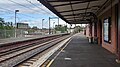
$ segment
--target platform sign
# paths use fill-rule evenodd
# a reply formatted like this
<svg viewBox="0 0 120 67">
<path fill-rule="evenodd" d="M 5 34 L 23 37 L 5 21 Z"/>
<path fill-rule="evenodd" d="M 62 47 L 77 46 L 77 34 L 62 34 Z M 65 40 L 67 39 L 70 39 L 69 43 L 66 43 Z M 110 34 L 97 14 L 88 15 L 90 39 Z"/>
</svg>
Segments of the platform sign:
<svg viewBox="0 0 120 67">
<path fill-rule="evenodd" d="M 108 43 L 109 39 L 109 25 L 108 21 L 110 20 L 106 19 L 104 21 L 104 41 L 107 41 Z"/>
</svg>

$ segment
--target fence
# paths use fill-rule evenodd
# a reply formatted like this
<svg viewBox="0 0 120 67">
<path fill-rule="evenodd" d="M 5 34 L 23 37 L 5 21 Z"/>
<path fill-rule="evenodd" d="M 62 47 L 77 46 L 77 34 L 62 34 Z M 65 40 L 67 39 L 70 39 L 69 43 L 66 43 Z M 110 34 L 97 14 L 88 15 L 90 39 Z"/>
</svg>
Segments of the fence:
<svg viewBox="0 0 120 67">
<path fill-rule="evenodd" d="M 0 39 L 8 38 L 15 37 L 15 30 L 14 29 L 12 30 L 7 30 L 5 29 L 3 30 L 4 29 L 0 30 Z M 19 37 L 24 37 L 24 31 L 22 30 L 16 30 L 16 36 Z"/>
</svg>

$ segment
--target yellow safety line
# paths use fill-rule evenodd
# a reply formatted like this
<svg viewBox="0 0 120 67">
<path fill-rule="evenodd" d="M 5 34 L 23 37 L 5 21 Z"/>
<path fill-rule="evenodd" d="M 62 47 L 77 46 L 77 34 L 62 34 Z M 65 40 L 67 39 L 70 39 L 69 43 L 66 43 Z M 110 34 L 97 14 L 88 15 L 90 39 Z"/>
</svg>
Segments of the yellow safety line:
<svg viewBox="0 0 120 67">
<path fill-rule="evenodd" d="M 50 61 L 46 67 L 50 67 L 53 62 L 57 57 L 63 50 L 64 49 L 65 49 L 68 44 L 69 44 L 72 39 L 70 39 L 68 43 L 64 46 L 58 54 Z"/>
<path fill-rule="evenodd" d="M 51 63 L 52 64 L 54 60 L 53 58 L 48 64 L 46 67 L 50 67 Z"/>
<path fill-rule="evenodd" d="M 50 60 L 47 60 L 46 62 L 41 65 L 41 67 L 45 67 L 48 62 L 49 64 Z"/>
</svg>

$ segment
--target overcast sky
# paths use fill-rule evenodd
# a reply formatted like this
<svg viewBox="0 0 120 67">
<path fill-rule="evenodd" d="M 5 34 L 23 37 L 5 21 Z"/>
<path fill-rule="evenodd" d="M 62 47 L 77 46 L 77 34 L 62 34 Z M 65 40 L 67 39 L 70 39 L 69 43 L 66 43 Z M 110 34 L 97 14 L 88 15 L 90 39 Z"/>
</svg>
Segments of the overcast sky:
<svg viewBox="0 0 120 67">
<path fill-rule="evenodd" d="M 19 12 L 17 12 L 17 22 L 28 23 L 29 25 L 29 26 L 33 27 L 31 26 L 36 26 L 40 28 L 41 28 L 41 23 L 43 18 L 44 20 L 45 18 L 43 26 L 44 28 L 48 28 L 48 18 L 51 17 L 58 17 L 50 11 L 36 0 L 0 0 L 0 16 L 2 19 L 3 17 L 6 22 L 10 21 L 8 22 L 13 22 L 14 24 L 14 17 L 15 13 L 14 15 L 15 10 L 19 10 Z M 55 26 L 57 23 L 57 19 L 53 19 L 55 20 L 51 20 L 51 26 L 53 26 L 53 22 L 55 22 Z M 60 18 L 60 24 L 61 24 L 65 25 L 66 23 L 62 20 Z"/>
</svg>

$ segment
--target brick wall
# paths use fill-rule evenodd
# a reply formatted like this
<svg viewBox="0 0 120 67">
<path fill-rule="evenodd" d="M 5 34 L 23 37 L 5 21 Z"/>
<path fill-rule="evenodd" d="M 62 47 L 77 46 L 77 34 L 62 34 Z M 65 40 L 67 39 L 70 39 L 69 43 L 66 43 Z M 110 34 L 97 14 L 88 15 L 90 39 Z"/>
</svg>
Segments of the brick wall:
<svg viewBox="0 0 120 67">
<path fill-rule="evenodd" d="M 116 33 L 117 31 L 116 31 L 117 29 L 116 30 L 117 26 L 116 26 L 116 20 L 115 20 L 115 6 L 112 7 L 112 14 L 111 14 L 111 9 L 108 10 L 100 16 L 97 18 L 102 21 L 102 47 L 104 47 L 106 49 L 112 52 L 111 52 L 116 54 L 116 47 L 118 46 L 116 45 L 116 37 L 117 37 L 117 34 Z M 107 17 L 111 17 L 111 43 L 104 42 L 104 39 L 103 39 L 103 21 L 105 18 L 107 18 Z M 100 26 L 99 26 L 100 22 L 98 22 L 98 24 L 97 24 L 97 35 L 98 35 L 98 43 L 100 44 Z M 112 15 L 112 16 L 111 15 Z"/>
</svg>

